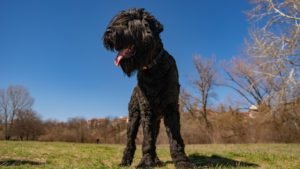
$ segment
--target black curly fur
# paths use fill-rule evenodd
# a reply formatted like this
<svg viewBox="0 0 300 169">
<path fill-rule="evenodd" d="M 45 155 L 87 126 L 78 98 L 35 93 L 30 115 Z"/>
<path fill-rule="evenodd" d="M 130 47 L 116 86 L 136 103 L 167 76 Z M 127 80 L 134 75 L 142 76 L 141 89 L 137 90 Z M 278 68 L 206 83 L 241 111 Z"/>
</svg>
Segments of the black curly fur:
<svg viewBox="0 0 300 169">
<path fill-rule="evenodd" d="M 127 131 L 127 141 L 122 160 L 121 165 L 126 166 L 131 165 L 136 147 L 135 140 L 138 130 L 139 125 L 142 124 L 144 138 L 142 146 L 143 157 L 137 167 L 144 168 L 157 166 L 163 164 L 156 155 L 156 141 L 159 130 L 160 121 L 163 117 L 169 139 L 171 156 L 177 168 L 193 168 L 184 151 L 184 144 L 180 132 L 180 117 L 178 107 L 178 100 L 180 87 L 178 79 L 178 72 L 175 60 L 168 52 L 164 50 L 160 35 L 163 30 L 162 24 L 149 13 L 142 9 L 138 9 L 134 8 L 121 12 L 115 16 L 109 24 L 103 38 L 104 45 L 108 50 L 119 51 L 133 46 L 135 52 L 129 57 L 124 58 L 120 61 L 120 65 L 125 74 L 131 76 L 136 71 L 138 72 L 137 76 L 138 82 L 137 86 L 134 88 L 129 105 L 129 121 Z"/>
</svg>

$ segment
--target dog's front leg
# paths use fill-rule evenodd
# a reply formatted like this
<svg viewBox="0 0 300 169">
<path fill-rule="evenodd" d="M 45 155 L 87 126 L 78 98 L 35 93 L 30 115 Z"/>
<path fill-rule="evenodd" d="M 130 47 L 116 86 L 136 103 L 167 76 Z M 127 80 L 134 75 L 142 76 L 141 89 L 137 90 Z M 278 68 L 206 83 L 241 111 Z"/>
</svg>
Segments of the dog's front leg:
<svg viewBox="0 0 300 169">
<path fill-rule="evenodd" d="M 159 121 L 156 116 L 156 115 L 153 111 L 147 98 L 142 95 L 138 98 L 140 98 L 141 118 L 144 138 L 142 146 L 142 154 L 143 156 L 140 162 L 137 167 L 138 168 L 142 168 L 153 167 L 157 164 L 155 162 L 156 152 L 156 145 L 155 147 L 156 139 L 157 129 L 157 124 Z"/>
</svg>

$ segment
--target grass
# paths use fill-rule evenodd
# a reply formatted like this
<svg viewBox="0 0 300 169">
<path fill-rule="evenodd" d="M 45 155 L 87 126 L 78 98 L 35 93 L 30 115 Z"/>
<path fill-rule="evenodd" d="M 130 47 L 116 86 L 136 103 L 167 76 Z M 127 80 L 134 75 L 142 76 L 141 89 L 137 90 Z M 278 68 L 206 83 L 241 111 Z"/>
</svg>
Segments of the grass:
<svg viewBox="0 0 300 169">
<path fill-rule="evenodd" d="M 9 169 L 13 168 L 20 169 L 42 168 L 47 169 L 53 168 L 58 169 L 65 169 L 69 168 L 76 169 L 95 169 L 118 168 L 124 146 L 122 145 L 105 145 L 69 143 L 53 142 L 14 142 L 0 141 L 0 168 L 5 168 Z M 193 163 L 200 168 L 224 169 L 229 168 L 250 168 L 291 169 L 300 169 L 300 144 L 212 144 L 210 145 L 186 145 L 186 152 Z M 170 169 L 175 168 L 173 163 L 171 161 L 168 145 L 159 145 L 157 148 L 158 156 L 167 164 L 162 169 Z M 137 165 L 141 156 L 141 149 L 139 145 L 132 167 L 124 168 L 126 169 L 130 169 Z"/>
</svg>

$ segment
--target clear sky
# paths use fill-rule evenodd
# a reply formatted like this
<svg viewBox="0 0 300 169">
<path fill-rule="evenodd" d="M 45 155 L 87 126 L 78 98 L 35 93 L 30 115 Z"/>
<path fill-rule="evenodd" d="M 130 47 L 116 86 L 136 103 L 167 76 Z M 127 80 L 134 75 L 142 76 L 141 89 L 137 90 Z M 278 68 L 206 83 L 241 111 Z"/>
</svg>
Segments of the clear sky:
<svg viewBox="0 0 300 169">
<path fill-rule="evenodd" d="M 215 56 L 219 60 L 227 60 L 239 54 L 243 46 L 244 40 L 247 36 L 249 26 L 244 12 L 252 8 L 247 0 L 193 0 L 178 1 L 170 0 L 59 0 L 0 0 L 0 88 L 6 88 L 10 85 L 23 85 L 28 89 L 35 101 L 33 108 L 45 119 L 53 119 L 66 120 L 70 117 L 82 117 L 86 118 L 101 117 L 115 117 L 127 115 L 127 107 L 132 90 L 136 82 L 136 77 L 127 78 L 113 62 L 116 54 L 105 50 L 102 43 L 102 36 L 107 25 L 113 16 L 121 10 L 136 7 L 142 7 L 153 14 L 164 26 L 164 31 L 161 35 L 165 47 L 177 60 L 180 76 L 181 86 L 188 89 L 191 85 L 190 81 L 195 75 L 195 70 L 192 59 L 194 55 L 201 55 L 205 57 Z M 217 89 L 219 101 L 225 98 L 227 93 L 224 89 Z"/>
</svg>

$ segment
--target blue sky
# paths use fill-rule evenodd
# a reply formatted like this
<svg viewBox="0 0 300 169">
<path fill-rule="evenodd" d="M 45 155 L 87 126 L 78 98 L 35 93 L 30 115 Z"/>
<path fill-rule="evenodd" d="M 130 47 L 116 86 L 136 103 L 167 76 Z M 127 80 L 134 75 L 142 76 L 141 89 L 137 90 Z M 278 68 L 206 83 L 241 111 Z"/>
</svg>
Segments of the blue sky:
<svg viewBox="0 0 300 169">
<path fill-rule="evenodd" d="M 190 80 L 196 75 L 192 59 L 194 55 L 201 55 L 205 57 L 215 56 L 219 60 L 227 60 L 241 53 L 244 41 L 248 34 L 248 23 L 244 12 L 252 8 L 247 0 L 227 0 L 193 1 L 189 0 L 181 1 L 165 0 L 161 1 L 147 0 L 89 0 L 85 1 L 81 0 L 0 0 L 0 88 L 6 88 L 10 85 L 23 85 L 28 89 L 35 101 L 33 108 L 45 119 L 53 119 L 66 120 L 71 117 L 82 117 L 86 118 L 127 116 L 127 107 L 132 90 L 136 82 L 136 77 L 127 78 L 113 62 L 116 54 L 105 50 L 102 44 L 102 35 L 108 23 L 114 15 L 121 10 L 136 7 L 142 7 L 151 12 L 164 26 L 164 31 L 161 35 L 165 47 L 177 60 L 180 76 L 180 82 L 183 88 L 191 88 Z M 229 91 L 215 88 L 219 98 L 216 102 L 220 102 L 227 97 Z"/>
</svg>

